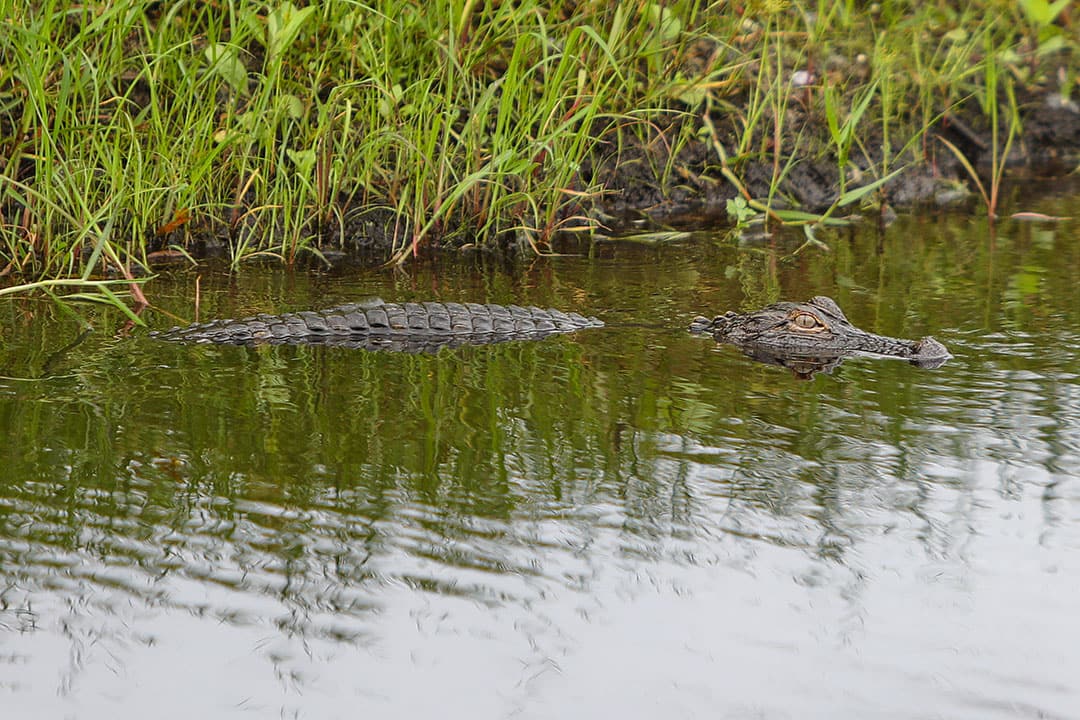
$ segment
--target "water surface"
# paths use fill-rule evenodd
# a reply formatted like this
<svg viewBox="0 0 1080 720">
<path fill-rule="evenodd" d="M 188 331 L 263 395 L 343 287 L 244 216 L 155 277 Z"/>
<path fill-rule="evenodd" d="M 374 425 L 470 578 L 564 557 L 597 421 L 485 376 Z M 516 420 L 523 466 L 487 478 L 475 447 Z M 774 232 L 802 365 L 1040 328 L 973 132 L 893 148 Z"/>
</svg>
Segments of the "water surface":
<svg viewBox="0 0 1080 720">
<path fill-rule="evenodd" d="M 85 309 L 96 330 L 84 338 L 70 318 L 41 300 L 0 303 L 0 613 L 0 697 L 5 717 L 138 718 L 235 717 L 692 718 L 1080 718 L 1080 379 L 1080 247 L 1077 223 L 1004 223 L 992 234 L 984 220 L 924 214 L 828 237 L 831 252 L 799 248 L 801 236 L 740 245 L 708 232 L 676 244 L 599 243 L 583 256 L 503 263 L 483 258 L 444 258 L 402 274 L 346 269 L 328 273 L 250 270 L 238 276 L 202 269 L 201 318 L 329 306 L 366 297 L 526 303 L 599 315 L 608 327 L 544 340 L 412 355 L 317 347 L 206 347 L 157 343 L 106 310 Z M 859 357 L 809 381 L 684 332 L 692 316 L 828 294 L 864 329 L 911 338 L 933 334 L 956 356 L 937 371 Z M 151 299 L 178 318 L 193 319 L 194 273 L 181 272 L 152 282 Z M 1080 214 L 1075 196 L 1024 207 L 1058 215 Z"/>
</svg>

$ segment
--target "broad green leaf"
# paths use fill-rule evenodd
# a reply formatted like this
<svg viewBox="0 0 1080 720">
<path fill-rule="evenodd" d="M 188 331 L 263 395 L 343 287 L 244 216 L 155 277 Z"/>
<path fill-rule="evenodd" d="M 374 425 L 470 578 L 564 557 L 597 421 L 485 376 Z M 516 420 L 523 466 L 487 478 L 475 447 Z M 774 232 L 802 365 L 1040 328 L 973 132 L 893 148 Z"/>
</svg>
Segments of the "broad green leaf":
<svg viewBox="0 0 1080 720">
<path fill-rule="evenodd" d="M 796 225 L 821 223 L 830 226 L 845 226 L 853 224 L 851 220 L 844 218 L 835 218 L 829 217 L 819 214 L 802 211 L 786 209 L 780 210 L 773 210 L 773 214 L 786 224 Z"/>
<path fill-rule="evenodd" d="M 650 18 L 652 22 L 659 30 L 660 40 L 664 43 L 671 43 L 677 40 L 682 31 L 682 22 L 677 18 L 672 10 L 656 2 L 650 2 L 645 7 L 644 11 Z"/>
<path fill-rule="evenodd" d="M 890 180 L 902 172 L 904 168 L 900 168 L 868 184 L 848 191 L 842 194 L 836 203 L 838 207 L 843 207 L 859 200 L 871 192 L 881 187 Z"/>
<path fill-rule="evenodd" d="M 303 117 L 303 103 L 299 98 L 291 94 L 285 94 L 279 97 L 278 103 L 279 111 L 283 114 L 295 120 Z"/>
<path fill-rule="evenodd" d="M 271 57 L 276 58 L 284 51 L 295 42 L 301 28 L 308 18 L 316 9 L 312 6 L 299 9 L 289 2 L 284 2 L 267 17 L 268 50 Z"/>
<path fill-rule="evenodd" d="M 239 58 L 237 50 L 234 46 L 224 43 L 218 43 L 209 46 L 204 50 L 204 54 L 212 70 L 220 76 L 239 94 L 244 95 L 248 90 L 248 81 L 246 69 Z"/>
<path fill-rule="evenodd" d="M 1059 0 L 1051 4 L 1048 0 L 1021 0 L 1019 4 L 1027 17 L 1034 25 L 1043 26 L 1052 23 L 1070 4 L 1072 0 Z"/>
<path fill-rule="evenodd" d="M 311 149 L 298 151 L 290 149 L 286 151 L 288 156 L 297 168 L 300 174 L 304 176 L 310 175 L 311 171 L 315 164 L 316 158 L 315 151 Z"/>
</svg>

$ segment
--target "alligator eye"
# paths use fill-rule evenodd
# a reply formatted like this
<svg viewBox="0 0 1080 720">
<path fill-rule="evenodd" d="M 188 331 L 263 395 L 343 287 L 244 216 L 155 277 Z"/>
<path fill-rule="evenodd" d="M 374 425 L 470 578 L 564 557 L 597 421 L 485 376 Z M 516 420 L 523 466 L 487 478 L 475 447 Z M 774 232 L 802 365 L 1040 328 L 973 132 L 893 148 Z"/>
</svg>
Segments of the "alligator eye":
<svg viewBox="0 0 1080 720">
<path fill-rule="evenodd" d="M 799 313 L 792 318 L 792 323 L 796 329 L 808 331 L 818 331 L 823 330 L 827 327 L 817 317 L 809 313 Z"/>
</svg>

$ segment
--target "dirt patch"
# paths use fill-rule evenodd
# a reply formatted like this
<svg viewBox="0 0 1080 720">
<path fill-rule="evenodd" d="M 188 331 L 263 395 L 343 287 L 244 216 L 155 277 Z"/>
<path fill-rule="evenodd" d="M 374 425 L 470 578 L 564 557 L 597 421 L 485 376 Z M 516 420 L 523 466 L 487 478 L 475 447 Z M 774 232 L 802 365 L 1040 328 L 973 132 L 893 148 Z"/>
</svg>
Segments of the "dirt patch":
<svg viewBox="0 0 1080 720">
<path fill-rule="evenodd" d="M 621 153 L 598 156 L 592 169 L 597 181 L 612 191 L 600 204 L 603 211 L 615 217 L 648 215 L 661 218 L 696 211 L 722 210 L 740 191 L 723 176 L 720 155 L 710 141 L 694 140 L 670 159 L 664 142 L 656 142 L 656 137 L 677 135 L 680 130 L 677 119 L 646 141 L 623 137 Z M 944 139 L 958 148 L 988 183 L 991 167 L 993 136 L 980 110 L 961 110 L 940 120 L 910 149 L 890 148 L 890 168 L 905 167 L 904 172 L 884 185 L 876 199 L 898 208 L 951 205 L 975 191 L 970 176 L 957 157 L 938 138 Z M 780 177 L 773 193 L 777 206 L 819 211 L 829 208 L 840 192 L 838 162 L 829 145 L 825 121 L 796 108 L 784 124 L 791 129 L 789 135 L 800 134 L 799 158 L 784 172 L 785 154 L 796 148 L 781 148 L 781 159 L 760 158 L 732 168 L 753 198 L 768 198 L 775 175 Z M 1022 174 L 1061 175 L 1073 172 L 1080 157 L 1080 110 L 1075 103 L 1062 102 L 1057 95 L 1027 98 L 1021 107 L 1022 126 L 1007 160 L 1007 169 Z M 854 156 L 848 169 L 848 188 L 874 181 L 887 156 L 881 137 L 862 138 L 863 151 Z M 712 117 L 713 124 L 722 132 L 718 142 L 731 149 L 738 140 L 730 118 Z M 658 178 L 653 168 L 672 166 L 674 179 L 665 186 Z M 1003 147 L 1007 138 L 1002 131 L 998 147 Z"/>
<path fill-rule="evenodd" d="M 738 196 L 740 191 L 725 176 L 719 154 L 712 139 L 697 139 L 685 144 L 671 157 L 672 138 L 679 137 L 684 122 L 703 123 L 700 117 L 672 113 L 666 122 L 654 118 L 643 137 L 624 129 L 623 136 L 606 141 L 583 167 L 581 188 L 603 186 L 606 192 L 594 204 L 568 208 L 565 215 L 600 216 L 607 227 L 617 230 L 645 216 L 666 224 L 686 215 L 723 218 L 727 201 Z M 893 146 L 888 154 L 881 136 L 861 138 L 861 150 L 852 157 L 848 170 L 848 189 L 874 181 L 888 156 L 890 168 L 906 168 L 872 197 L 880 204 L 898 208 L 943 207 L 967 201 L 976 191 L 966 168 L 939 138 L 956 146 L 979 172 L 985 185 L 991 173 L 993 135 L 980 109 L 971 106 L 944 117 L 908 148 Z M 775 176 L 793 153 L 798 158 L 785 169 L 772 194 L 775 206 L 822 212 L 834 202 L 840 192 L 839 166 L 829 143 L 825 120 L 796 105 L 789 112 L 779 162 L 767 156 L 730 167 L 753 198 L 769 198 Z M 1022 126 L 1006 162 L 1008 170 L 1018 176 L 1067 174 L 1074 171 L 1080 156 L 1080 108 L 1053 95 L 1024 97 L 1021 107 Z M 386 208 L 357 208 L 345 214 L 346 222 L 322 229 L 322 247 L 352 251 L 384 251 L 401 246 L 410 233 L 408 223 Z M 736 118 L 717 115 L 710 118 L 722 145 L 731 149 L 738 143 Z M 460 246 L 469 232 L 454 233 L 460 228 L 446 228 L 438 237 L 425 240 L 425 247 Z M 508 235 L 495 244 L 503 250 L 519 241 Z M 1003 147 L 1007 138 L 1002 130 L 998 147 Z"/>
</svg>

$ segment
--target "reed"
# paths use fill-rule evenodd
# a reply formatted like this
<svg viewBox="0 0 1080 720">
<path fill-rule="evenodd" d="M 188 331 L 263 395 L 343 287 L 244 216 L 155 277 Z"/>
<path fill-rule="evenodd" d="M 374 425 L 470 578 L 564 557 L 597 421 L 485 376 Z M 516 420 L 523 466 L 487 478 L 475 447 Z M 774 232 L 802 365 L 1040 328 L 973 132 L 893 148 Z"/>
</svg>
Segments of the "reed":
<svg viewBox="0 0 1080 720">
<path fill-rule="evenodd" d="M 771 217 L 781 181 L 803 157 L 832 153 L 842 184 L 837 206 L 859 201 L 870 191 L 846 187 L 850 161 L 868 127 L 882 127 L 887 138 L 918 138 L 942 113 L 981 91 L 1011 99 L 1019 68 L 1077 50 L 1075 37 L 1055 31 L 1062 4 L 1028 2 L 1008 11 L 1016 23 L 995 21 L 1009 3 L 883 0 L 871 12 L 845 0 L 711 4 L 699 0 L 647 1 L 629 5 L 596 0 L 504 3 L 459 0 L 344 2 L 300 7 L 289 2 L 154 3 L 148 0 L 80 3 L 0 1 L 0 276 L 19 277 L 20 286 L 57 278 L 94 278 L 149 269 L 156 249 L 185 250 L 193 237 L 227 245 L 235 268 L 251 257 L 271 255 L 286 263 L 319 251 L 321 240 L 341 234 L 358 208 L 382 207 L 399 219 L 392 258 L 400 263 L 434 244 L 492 244 L 514 235 L 541 253 L 556 231 L 592 227 L 598 200 L 608 192 L 600 161 L 631 148 L 661 148 L 636 158 L 649 166 L 646 181 L 667 190 L 690 178 L 732 183 L 750 204 Z M 772 188 L 764 197 L 749 197 L 743 170 L 761 160 L 772 164 Z M 802 106 L 826 128 L 821 141 L 792 126 L 788 116 Z M 704 140 L 720 150 L 705 167 L 689 167 L 680 152 Z M 992 35 L 996 56 L 1012 52 L 1004 73 L 974 61 Z M 868 54 L 870 77 L 828 62 Z M 890 177 L 898 153 L 887 150 L 873 183 Z M 803 69 L 818 79 L 804 88 L 793 87 L 792 74 Z M 997 123 L 997 103 L 988 103 L 988 119 Z"/>
</svg>

